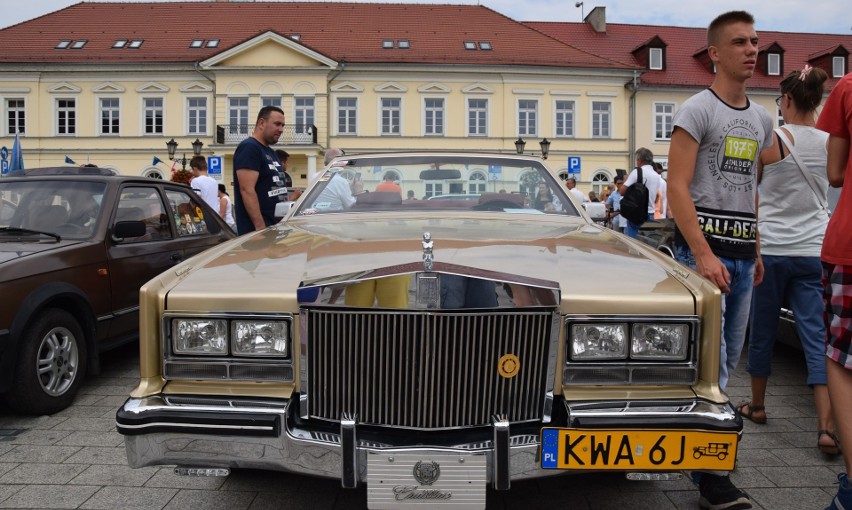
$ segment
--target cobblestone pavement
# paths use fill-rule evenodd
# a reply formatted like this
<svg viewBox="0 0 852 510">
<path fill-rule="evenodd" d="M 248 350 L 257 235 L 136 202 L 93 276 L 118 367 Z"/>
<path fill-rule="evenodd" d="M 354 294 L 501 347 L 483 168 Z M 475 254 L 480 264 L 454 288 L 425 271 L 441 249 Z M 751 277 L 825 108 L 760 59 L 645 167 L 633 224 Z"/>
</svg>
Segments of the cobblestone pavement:
<svg viewBox="0 0 852 510">
<path fill-rule="evenodd" d="M 340 490 L 339 482 L 272 472 L 236 470 L 228 478 L 191 478 L 175 476 L 170 467 L 134 469 L 127 468 L 122 436 L 115 431 L 114 414 L 136 383 L 138 356 L 135 345 L 107 354 L 102 375 L 88 378 L 73 406 L 53 416 L 21 417 L 0 406 L 0 508 L 119 509 L 159 510 L 164 509 L 357 509 L 366 508 L 366 489 Z M 779 510 L 813 510 L 825 508 L 836 490 L 836 473 L 842 470 L 842 458 L 826 458 L 816 449 L 816 418 L 810 390 L 805 383 L 804 361 L 800 352 L 780 345 L 775 355 L 767 399 L 768 425 L 757 425 L 747 421 L 733 481 L 752 496 L 756 508 Z M 688 480 L 661 482 L 631 482 L 618 475 L 593 474 L 550 478 L 514 483 L 510 492 L 488 491 L 488 509 L 661 509 L 697 509 L 698 493 Z M 750 391 L 744 360 L 727 388 L 735 402 L 748 398 Z"/>
</svg>

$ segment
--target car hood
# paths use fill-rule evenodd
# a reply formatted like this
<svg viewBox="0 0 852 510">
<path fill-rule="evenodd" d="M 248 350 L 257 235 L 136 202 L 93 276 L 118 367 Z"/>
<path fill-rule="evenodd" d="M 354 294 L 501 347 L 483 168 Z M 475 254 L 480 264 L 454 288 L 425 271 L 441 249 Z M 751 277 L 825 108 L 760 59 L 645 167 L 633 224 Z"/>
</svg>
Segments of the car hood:
<svg viewBox="0 0 852 510">
<path fill-rule="evenodd" d="M 692 293 L 680 282 L 692 274 L 641 244 L 608 230 L 574 219 L 472 218 L 381 218 L 359 219 L 296 221 L 239 238 L 224 246 L 216 257 L 202 257 L 203 264 L 190 270 L 178 269 L 180 283 L 169 292 L 168 308 L 192 310 L 202 306 L 217 310 L 226 305 L 215 303 L 216 296 L 227 295 L 229 303 L 225 309 L 265 310 L 271 302 L 292 306 L 299 285 L 353 281 L 378 269 L 385 275 L 423 271 L 424 233 L 430 233 L 433 246 L 433 257 L 436 267 L 465 268 L 487 273 L 545 282 L 547 287 L 558 288 L 562 299 L 562 307 L 570 313 L 649 313 L 667 306 L 670 313 L 684 314 L 695 313 Z"/>
<path fill-rule="evenodd" d="M 20 241 L 16 241 L 4 242 L 4 238 L 0 237 L 0 264 L 5 264 L 12 261 L 39 254 L 63 249 L 82 243 L 78 240 L 56 241 L 52 239 L 48 240 Z"/>
</svg>

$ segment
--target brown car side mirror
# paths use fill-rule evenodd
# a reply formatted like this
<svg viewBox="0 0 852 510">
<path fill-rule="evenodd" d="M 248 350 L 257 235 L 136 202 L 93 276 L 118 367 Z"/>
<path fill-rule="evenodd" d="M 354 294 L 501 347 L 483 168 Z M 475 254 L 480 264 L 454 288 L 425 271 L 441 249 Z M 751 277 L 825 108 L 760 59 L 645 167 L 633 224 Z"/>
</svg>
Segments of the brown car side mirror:
<svg viewBox="0 0 852 510">
<path fill-rule="evenodd" d="M 142 236 L 146 234 L 146 224 L 142 221 L 119 221 L 114 224 L 111 237 L 114 242 L 122 242 L 127 238 L 133 238 Z"/>
</svg>

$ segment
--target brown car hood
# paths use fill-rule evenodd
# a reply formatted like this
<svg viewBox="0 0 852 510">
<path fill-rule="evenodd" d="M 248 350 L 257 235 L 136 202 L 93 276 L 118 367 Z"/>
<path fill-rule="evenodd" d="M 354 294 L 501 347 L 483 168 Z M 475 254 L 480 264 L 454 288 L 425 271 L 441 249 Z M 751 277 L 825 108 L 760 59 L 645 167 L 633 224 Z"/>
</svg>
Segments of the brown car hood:
<svg viewBox="0 0 852 510">
<path fill-rule="evenodd" d="M 11 241 L 7 242 L 0 236 L 0 264 L 4 264 L 12 261 L 39 254 L 62 249 L 78 244 L 82 241 L 77 240 L 71 241 L 56 241 L 52 239 L 25 241 Z"/>
<path fill-rule="evenodd" d="M 692 295 L 677 279 L 683 276 L 672 271 L 672 263 L 643 245 L 611 231 L 587 224 L 581 218 L 547 217 L 526 218 L 507 215 L 460 218 L 440 217 L 433 218 L 377 217 L 334 218 L 330 216 L 296 221 L 228 242 L 230 249 L 183 276 L 183 281 L 170 292 L 168 308 L 197 309 L 192 300 L 204 300 L 211 309 L 220 309 L 213 301 L 217 295 L 227 295 L 229 304 L 225 309 L 257 307 L 265 309 L 266 297 L 276 300 L 294 298 L 298 284 L 320 281 L 326 283 L 356 279 L 370 271 L 405 266 L 408 272 L 414 263 L 422 271 L 424 232 L 432 234 L 434 262 L 552 282 L 560 288 L 564 308 L 569 301 L 575 313 L 598 313 L 611 308 L 613 313 L 659 311 L 662 302 L 672 303 L 671 313 L 695 313 Z"/>
</svg>

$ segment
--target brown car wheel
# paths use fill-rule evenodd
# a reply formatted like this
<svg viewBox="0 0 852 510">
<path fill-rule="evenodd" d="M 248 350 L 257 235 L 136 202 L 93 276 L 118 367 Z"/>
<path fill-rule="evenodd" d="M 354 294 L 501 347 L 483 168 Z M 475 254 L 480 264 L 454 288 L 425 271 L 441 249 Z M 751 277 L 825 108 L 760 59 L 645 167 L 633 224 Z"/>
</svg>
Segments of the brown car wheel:
<svg viewBox="0 0 852 510">
<path fill-rule="evenodd" d="M 7 403 L 19 412 L 36 415 L 53 414 L 69 406 L 74 398 L 84 378 L 86 370 L 86 343 L 82 328 L 72 315 L 61 309 L 47 309 L 39 314 L 27 329 L 27 333 L 23 335 L 12 387 L 4 396 Z"/>
</svg>

